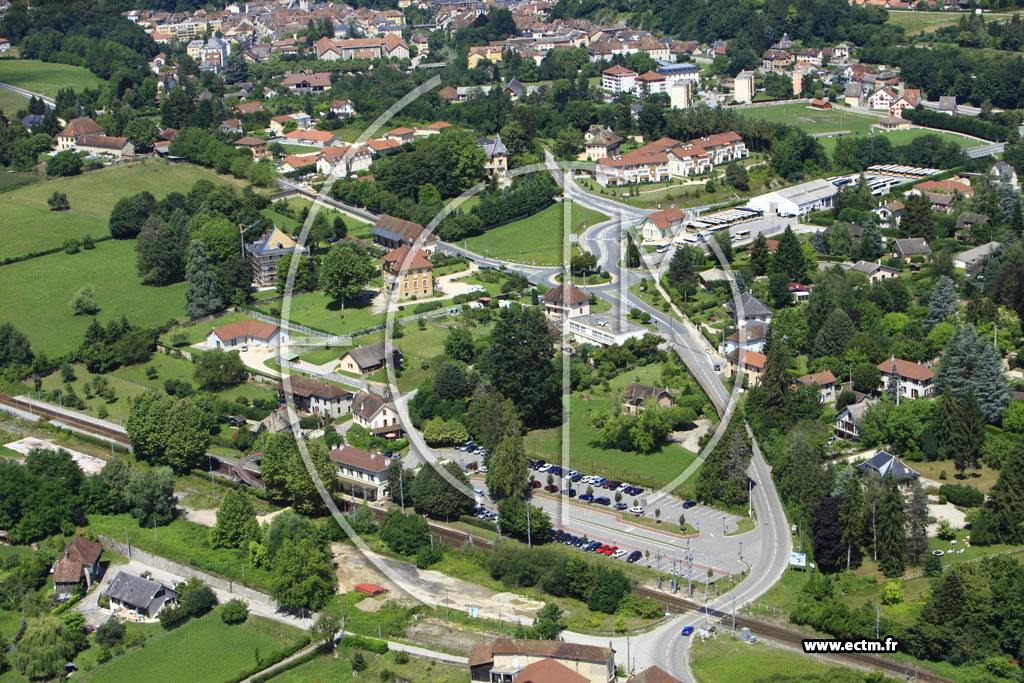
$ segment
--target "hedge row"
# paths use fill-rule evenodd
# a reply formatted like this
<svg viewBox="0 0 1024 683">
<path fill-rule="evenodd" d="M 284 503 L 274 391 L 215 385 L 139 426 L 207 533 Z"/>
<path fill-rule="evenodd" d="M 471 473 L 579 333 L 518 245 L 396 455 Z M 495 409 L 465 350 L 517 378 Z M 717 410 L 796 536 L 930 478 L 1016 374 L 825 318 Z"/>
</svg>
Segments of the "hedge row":
<svg viewBox="0 0 1024 683">
<path fill-rule="evenodd" d="M 978 507 L 984 504 L 985 497 L 983 493 L 976 489 L 969 487 L 956 484 L 945 484 L 940 487 L 939 492 L 940 496 L 943 496 L 952 504 L 963 507 Z"/>
<path fill-rule="evenodd" d="M 340 646 L 373 652 L 379 655 L 385 654 L 389 649 L 387 641 L 356 635 L 344 635 L 340 641 Z"/>
<path fill-rule="evenodd" d="M 310 644 L 310 634 L 304 633 L 299 639 L 290 645 L 275 652 L 266 657 L 261 657 L 261 661 L 257 664 L 250 667 L 244 671 L 238 673 L 225 681 L 225 683 L 236 683 L 257 674 L 269 667 L 283 660 Z M 262 680 L 268 680 L 279 673 L 281 671 L 276 671 L 266 676 L 268 677 Z"/>
</svg>

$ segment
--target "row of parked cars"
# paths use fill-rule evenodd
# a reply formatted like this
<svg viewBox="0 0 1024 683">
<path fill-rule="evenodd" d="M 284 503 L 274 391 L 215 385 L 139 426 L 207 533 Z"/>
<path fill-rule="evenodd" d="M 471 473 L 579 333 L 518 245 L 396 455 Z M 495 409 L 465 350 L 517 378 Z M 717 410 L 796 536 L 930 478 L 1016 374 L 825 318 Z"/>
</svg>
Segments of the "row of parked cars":
<svg viewBox="0 0 1024 683">
<path fill-rule="evenodd" d="M 550 474 L 563 477 L 576 484 L 586 484 L 593 487 L 608 490 L 613 493 L 617 491 L 629 496 L 636 496 L 644 493 L 644 489 L 619 480 L 611 480 L 595 475 L 585 475 L 575 470 L 566 470 L 558 465 L 547 463 L 543 460 L 531 460 L 530 465 L 533 470 L 540 473 Z"/>
<path fill-rule="evenodd" d="M 590 540 L 583 537 L 574 535 L 569 532 L 558 529 L 551 529 L 552 541 L 579 548 L 585 551 L 608 556 L 617 559 L 624 559 L 630 563 L 634 563 L 643 557 L 642 551 L 636 550 L 631 552 L 625 549 L 621 549 L 616 546 L 602 543 L 596 540 Z"/>
</svg>

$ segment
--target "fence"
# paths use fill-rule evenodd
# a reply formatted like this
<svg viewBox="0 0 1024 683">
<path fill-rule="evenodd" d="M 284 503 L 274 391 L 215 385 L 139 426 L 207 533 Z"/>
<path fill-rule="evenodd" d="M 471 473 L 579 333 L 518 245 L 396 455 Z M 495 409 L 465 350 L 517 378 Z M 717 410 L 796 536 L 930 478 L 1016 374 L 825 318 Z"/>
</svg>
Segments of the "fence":
<svg viewBox="0 0 1024 683">
<path fill-rule="evenodd" d="M 277 603 L 271 596 L 243 585 L 235 585 L 234 581 L 211 574 L 192 567 L 148 552 L 101 534 L 99 538 L 103 545 L 118 554 L 128 558 L 150 566 L 158 570 L 186 578 L 196 577 L 207 583 L 210 587 L 230 592 L 249 600 L 277 608 Z"/>
</svg>

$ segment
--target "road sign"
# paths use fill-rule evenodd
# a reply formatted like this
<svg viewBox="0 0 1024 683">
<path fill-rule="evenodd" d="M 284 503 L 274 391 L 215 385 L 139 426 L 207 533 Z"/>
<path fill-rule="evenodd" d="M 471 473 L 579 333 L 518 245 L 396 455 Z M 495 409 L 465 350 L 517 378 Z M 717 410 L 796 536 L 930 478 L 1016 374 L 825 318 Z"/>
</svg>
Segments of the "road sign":
<svg viewBox="0 0 1024 683">
<path fill-rule="evenodd" d="M 469 610 L 470 617 L 475 618 L 479 616 L 479 612 L 478 608 L 474 607 L 470 607 Z"/>
<path fill-rule="evenodd" d="M 806 554 L 802 553 L 790 552 L 790 565 L 795 566 L 802 567 L 806 567 L 807 563 L 806 558 Z"/>
</svg>

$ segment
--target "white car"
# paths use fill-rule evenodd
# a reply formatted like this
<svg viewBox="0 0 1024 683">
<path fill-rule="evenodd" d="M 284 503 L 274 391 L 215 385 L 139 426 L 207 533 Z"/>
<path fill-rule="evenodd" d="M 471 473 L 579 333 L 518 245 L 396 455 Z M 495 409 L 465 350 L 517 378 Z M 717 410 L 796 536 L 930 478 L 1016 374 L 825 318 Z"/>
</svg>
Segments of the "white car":
<svg viewBox="0 0 1024 683">
<path fill-rule="evenodd" d="M 477 468 L 477 472 L 482 473 L 487 473 L 488 469 L 486 465 L 481 465 Z"/>
<path fill-rule="evenodd" d="M 630 512 L 638 515 L 642 515 L 644 512 L 644 508 L 641 506 L 634 506 L 629 509 Z"/>
<path fill-rule="evenodd" d="M 616 559 L 620 558 L 624 556 L 628 553 L 628 551 L 624 549 L 619 549 L 612 554 L 611 557 Z"/>
<path fill-rule="evenodd" d="M 548 471 L 551 467 L 551 465 L 549 464 L 544 464 L 536 471 L 540 472 L 544 472 Z"/>
<path fill-rule="evenodd" d="M 616 490 L 619 491 L 623 491 L 626 489 L 631 487 L 631 484 L 624 482 L 618 486 Z"/>
</svg>

